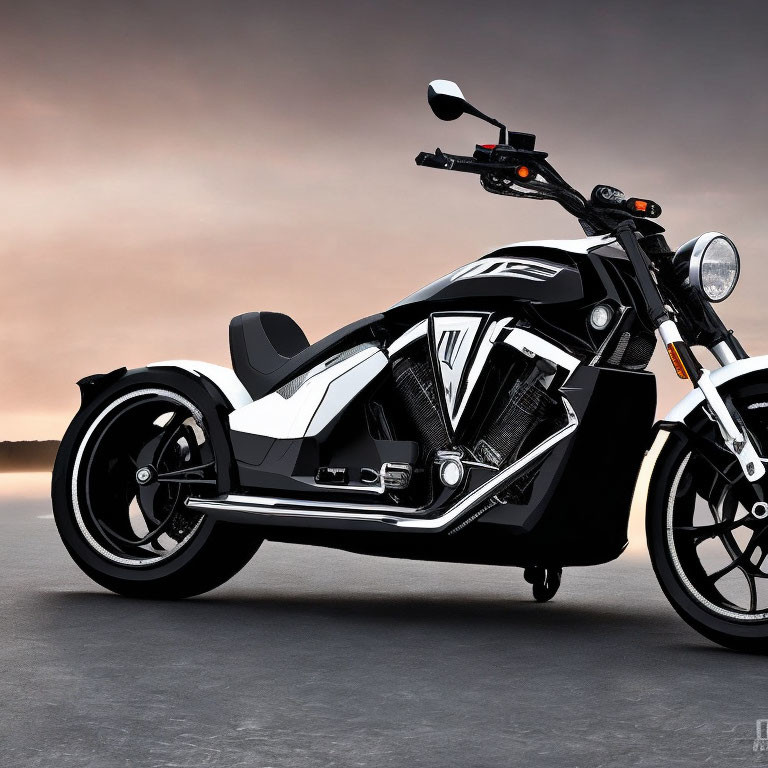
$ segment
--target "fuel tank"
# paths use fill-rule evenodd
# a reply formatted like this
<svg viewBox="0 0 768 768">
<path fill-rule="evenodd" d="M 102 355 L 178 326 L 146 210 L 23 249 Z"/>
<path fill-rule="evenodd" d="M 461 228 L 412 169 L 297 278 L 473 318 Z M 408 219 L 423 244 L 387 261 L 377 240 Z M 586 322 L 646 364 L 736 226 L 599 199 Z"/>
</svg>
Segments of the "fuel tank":
<svg viewBox="0 0 768 768">
<path fill-rule="evenodd" d="M 504 246 L 471 263 L 461 267 L 410 295 L 393 306 L 390 311 L 411 308 L 419 304 L 439 304 L 450 301 L 452 305 L 463 304 L 470 306 L 477 301 L 487 304 L 496 301 L 503 303 L 517 301 L 544 304 L 557 304 L 578 301 L 584 297 L 584 289 L 578 263 L 590 251 L 613 242 L 613 238 L 602 236 L 572 240 L 535 241 Z"/>
</svg>

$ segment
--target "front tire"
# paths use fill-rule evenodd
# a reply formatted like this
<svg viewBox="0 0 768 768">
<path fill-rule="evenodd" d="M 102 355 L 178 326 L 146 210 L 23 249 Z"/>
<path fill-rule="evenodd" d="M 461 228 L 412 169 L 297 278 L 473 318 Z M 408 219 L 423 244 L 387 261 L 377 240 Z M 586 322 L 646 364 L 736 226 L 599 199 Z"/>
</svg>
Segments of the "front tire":
<svg viewBox="0 0 768 768">
<path fill-rule="evenodd" d="M 757 653 L 768 653 L 768 520 L 756 518 L 740 501 L 739 484 L 732 484 L 684 439 L 674 436 L 668 439 L 657 461 L 649 491 L 646 521 L 647 542 L 654 570 L 663 591 L 679 615 L 698 632 L 717 643 L 735 650 Z M 768 447 L 768 408 L 764 385 L 752 390 L 745 388 L 734 397 L 734 405 L 747 419 L 747 428 L 761 456 Z M 698 422 L 689 425 L 698 431 L 711 429 L 711 422 L 700 416 Z M 711 431 L 707 436 L 718 440 Z"/>
<path fill-rule="evenodd" d="M 52 494 L 54 518 L 64 544 L 77 565 L 95 582 L 116 593 L 137 598 L 176 599 L 200 594 L 223 584 L 247 563 L 263 541 L 246 527 L 213 520 L 189 511 L 183 503 L 189 495 L 215 492 L 217 471 L 222 471 L 215 447 L 226 443 L 218 410 L 203 387 L 170 374 L 162 385 L 148 380 L 150 374 L 128 375 L 78 414 L 63 439 L 54 468 Z"/>
</svg>

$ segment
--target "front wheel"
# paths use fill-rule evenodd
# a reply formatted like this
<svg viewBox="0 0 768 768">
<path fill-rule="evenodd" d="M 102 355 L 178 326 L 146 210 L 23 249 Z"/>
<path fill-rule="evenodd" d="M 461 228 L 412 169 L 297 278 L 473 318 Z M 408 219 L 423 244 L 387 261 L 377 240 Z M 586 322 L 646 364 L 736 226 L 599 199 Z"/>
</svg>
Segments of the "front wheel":
<svg viewBox="0 0 768 768">
<path fill-rule="evenodd" d="M 62 540 L 78 566 L 95 581 L 110 590 L 131 597 L 168 599 L 194 596 L 221 585 L 245 565 L 262 542 L 243 527 L 213 520 L 187 509 L 184 502 L 192 494 L 214 487 L 217 466 L 211 431 L 223 428 L 214 418 L 206 418 L 201 409 L 178 391 L 162 386 L 143 386 L 135 380 L 130 386 L 113 390 L 75 421 L 62 442 L 54 472 L 52 494 L 54 516 Z"/>
<path fill-rule="evenodd" d="M 764 653 L 768 651 L 768 522 L 760 507 L 754 513 L 748 501 L 744 504 L 740 490 L 742 481 L 734 478 L 733 463 L 728 471 L 713 465 L 712 458 L 700 455 L 687 441 L 671 438 L 660 454 L 649 493 L 646 523 L 647 541 L 654 569 L 664 592 L 679 615 L 700 633 L 717 643 L 736 650 Z M 768 445 L 768 404 L 764 395 L 744 396 L 734 403 L 747 420 L 747 427 L 760 455 L 765 456 Z"/>
</svg>

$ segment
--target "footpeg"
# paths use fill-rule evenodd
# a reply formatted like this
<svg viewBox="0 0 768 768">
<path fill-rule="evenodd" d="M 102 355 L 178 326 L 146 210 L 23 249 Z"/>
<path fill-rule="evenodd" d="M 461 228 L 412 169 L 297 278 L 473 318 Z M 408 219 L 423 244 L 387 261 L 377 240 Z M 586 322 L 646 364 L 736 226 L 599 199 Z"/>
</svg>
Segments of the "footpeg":
<svg viewBox="0 0 768 768">
<path fill-rule="evenodd" d="M 412 475 L 412 469 L 411 464 L 391 462 L 383 464 L 380 473 L 381 480 L 384 488 L 391 490 L 404 490 L 409 486 Z"/>
<path fill-rule="evenodd" d="M 409 486 L 413 471 L 411 465 L 406 463 L 392 462 L 384 463 L 379 471 L 366 467 L 361 469 L 361 480 L 365 483 L 375 485 L 379 484 L 381 488 L 389 490 L 404 490 Z"/>
</svg>

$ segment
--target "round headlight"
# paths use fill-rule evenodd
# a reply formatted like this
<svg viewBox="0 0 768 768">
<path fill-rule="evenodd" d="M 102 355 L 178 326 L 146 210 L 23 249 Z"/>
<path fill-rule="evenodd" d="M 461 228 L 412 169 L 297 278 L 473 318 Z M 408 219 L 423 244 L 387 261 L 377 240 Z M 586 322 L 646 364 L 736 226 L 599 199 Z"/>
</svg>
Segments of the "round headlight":
<svg viewBox="0 0 768 768">
<path fill-rule="evenodd" d="M 703 292 L 706 298 L 712 302 L 720 302 L 727 298 L 733 290 L 738 280 L 740 268 L 740 261 L 737 249 L 731 240 L 722 234 L 713 232 L 702 235 L 694 241 L 689 266 L 689 276 L 691 284 Z"/>
</svg>

